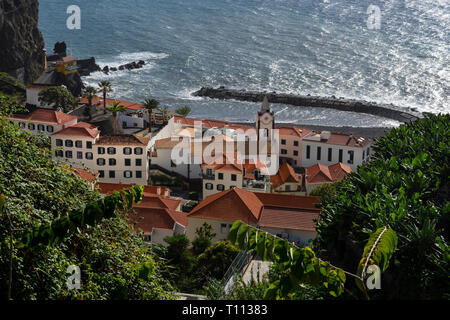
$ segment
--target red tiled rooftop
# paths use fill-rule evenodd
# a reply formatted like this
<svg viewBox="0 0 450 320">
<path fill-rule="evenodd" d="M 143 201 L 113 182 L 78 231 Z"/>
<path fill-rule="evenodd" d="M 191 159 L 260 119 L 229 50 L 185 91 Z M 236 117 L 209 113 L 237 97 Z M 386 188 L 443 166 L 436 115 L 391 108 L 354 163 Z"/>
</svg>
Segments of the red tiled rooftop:
<svg viewBox="0 0 450 320">
<path fill-rule="evenodd" d="M 100 192 L 104 194 L 108 194 L 108 195 L 113 193 L 113 191 L 118 191 L 130 188 L 134 185 L 129 184 L 125 184 L 103 183 L 98 183 L 97 185 Z M 171 190 L 170 188 L 162 186 L 163 187 L 145 185 L 144 188 L 144 194 L 146 193 L 155 194 L 163 196 L 167 193 L 170 194 Z"/>
<path fill-rule="evenodd" d="M 327 139 L 321 138 L 318 142 L 330 144 L 335 145 L 340 145 L 352 147 L 363 147 L 370 143 L 371 139 L 365 137 L 348 134 L 341 133 L 337 132 L 332 132 L 334 133 L 329 133 L 329 138 Z M 321 137 L 321 132 L 313 132 L 309 135 L 303 138 L 307 140 L 311 137 Z M 315 140 L 309 140 L 312 141 L 317 141 Z"/>
<path fill-rule="evenodd" d="M 286 183 L 298 183 L 299 181 L 299 177 L 302 175 L 297 174 L 291 166 L 286 162 L 279 168 L 279 169 L 278 173 L 270 178 L 271 179 L 272 187 L 276 188 Z"/>
<path fill-rule="evenodd" d="M 351 167 L 345 164 L 341 163 L 337 163 L 330 166 L 326 166 L 322 164 L 317 164 L 310 167 L 306 169 L 306 181 L 311 184 L 318 184 L 335 182 L 340 181 L 347 177 L 347 175 L 352 172 Z"/>
<path fill-rule="evenodd" d="M 262 227 L 299 230 L 310 231 L 316 231 L 316 226 L 314 220 L 318 221 L 320 216 L 320 210 L 310 210 L 278 208 L 268 207 L 264 207 L 258 225 Z"/>
<path fill-rule="evenodd" d="M 188 222 L 187 215 L 183 213 L 168 209 L 156 208 L 145 208 L 135 207 L 136 215 L 131 215 L 131 221 L 136 223 L 136 228 L 142 230 L 146 234 L 151 234 L 154 228 L 159 229 L 173 230 L 175 222 L 187 228 Z"/>
<path fill-rule="evenodd" d="M 62 136 L 77 137 L 96 138 L 99 134 L 100 132 L 96 127 L 86 123 L 80 123 L 66 128 L 52 135 L 55 136 Z"/>
<path fill-rule="evenodd" d="M 121 135 L 114 135 L 102 136 L 98 139 L 97 144 L 100 145 L 136 145 L 147 146 L 150 139 L 136 135 L 128 134 L 123 134 Z"/>
<path fill-rule="evenodd" d="M 63 124 L 72 121 L 77 120 L 77 117 L 73 116 L 53 110 L 47 109 L 37 109 L 27 114 L 16 114 L 9 118 L 12 120 L 16 120 L 29 121 L 45 123 L 50 124 Z"/>
</svg>

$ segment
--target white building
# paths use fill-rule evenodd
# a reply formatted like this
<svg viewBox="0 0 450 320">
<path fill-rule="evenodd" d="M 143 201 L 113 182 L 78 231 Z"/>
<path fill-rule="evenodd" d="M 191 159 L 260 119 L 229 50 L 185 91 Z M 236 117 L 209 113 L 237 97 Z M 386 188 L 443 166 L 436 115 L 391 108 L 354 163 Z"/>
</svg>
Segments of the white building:
<svg viewBox="0 0 450 320">
<path fill-rule="evenodd" d="M 55 158 L 70 163 L 74 166 L 79 167 L 86 167 L 99 174 L 99 182 L 131 184 L 138 184 L 147 185 L 149 177 L 148 156 L 148 145 L 149 139 L 134 135 L 124 135 L 102 136 L 95 126 L 81 122 L 51 136 L 51 143 Z"/>
<path fill-rule="evenodd" d="M 43 134 L 49 136 L 71 126 L 75 125 L 78 122 L 77 117 L 58 112 L 54 110 L 46 109 L 38 109 L 26 114 L 15 114 L 7 118 L 11 121 L 19 125 L 22 130 L 28 131 L 35 134 Z"/>
<path fill-rule="evenodd" d="M 332 133 L 329 131 L 323 131 L 320 133 L 313 131 L 302 138 L 302 167 L 309 167 L 318 163 L 328 166 L 340 162 L 349 165 L 354 172 L 356 168 L 368 160 L 370 156 L 370 149 L 372 141 L 368 138 L 340 133 Z"/>
</svg>

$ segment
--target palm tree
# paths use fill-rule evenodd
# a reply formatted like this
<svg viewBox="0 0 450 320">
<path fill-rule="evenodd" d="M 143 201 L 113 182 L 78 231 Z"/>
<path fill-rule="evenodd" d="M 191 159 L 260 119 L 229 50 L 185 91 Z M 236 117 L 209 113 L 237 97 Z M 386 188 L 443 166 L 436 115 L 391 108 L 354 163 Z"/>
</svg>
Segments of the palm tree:
<svg viewBox="0 0 450 320">
<path fill-rule="evenodd" d="M 82 96 L 88 100 L 88 110 L 89 120 L 93 119 L 92 118 L 92 100 L 96 97 L 97 91 L 94 87 L 90 86 L 88 86 L 85 90 Z"/>
<path fill-rule="evenodd" d="M 111 112 L 113 116 L 114 134 L 115 136 L 117 133 L 117 113 L 119 112 L 123 113 L 127 110 L 126 109 L 123 105 L 120 105 L 120 102 L 114 102 L 110 107 L 106 107 L 106 111 L 107 110 Z"/>
<path fill-rule="evenodd" d="M 148 127 L 150 132 L 151 132 L 151 123 L 152 113 L 155 108 L 156 110 L 159 104 L 159 103 L 157 100 L 153 99 L 145 99 L 143 105 L 147 111 L 148 113 L 149 123 Z"/>
<path fill-rule="evenodd" d="M 106 97 L 107 93 L 112 92 L 112 86 L 110 82 L 105 80 L 98 83 L 99 88 L 100 87 L 98 92 L 101 93 L 103 93 L 104 107 L 104 113 L 106 113 Z"/>
<path fill-rule="evenodd" d="M 181 107 L 175 110 L 176 113 L 183 117 L 187 117 L 190 112 L 191 112 L 191 108 L 186 106 L 185 107 Z"/>
</svg>

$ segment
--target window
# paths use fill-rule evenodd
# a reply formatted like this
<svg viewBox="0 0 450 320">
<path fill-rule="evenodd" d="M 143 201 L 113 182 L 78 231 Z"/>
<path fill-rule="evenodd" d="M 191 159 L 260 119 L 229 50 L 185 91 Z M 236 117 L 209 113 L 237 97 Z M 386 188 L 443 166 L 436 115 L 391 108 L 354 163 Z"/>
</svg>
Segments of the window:
<svg viewBox="0 0 450 320">
<path fill-rule="evenodd" d="M 308 144 L 306 147 L 306 159 L 310 159 L 310 147 Z"/>
<path fill-rule="evenodd" d="M 294 156 L 298 156 L 298 151 L 296 150 L 294 150 L 293 153 Z"/>
<path fill-rule="evenodd" d="M 103 147 L 98 147 L 98 154 L 105 154 L 105 148 Z"/>
<path fill-rule="evenodd" d="M 339 162 L 343 162 L 343 150 L 341 149 L 339 149 Z"/>
<path fill-rule="evenodd" d="M 106 162 L 105 159 L 101 158 L 98 158 L 97 161 L 97 165 L 101 166 L 105 165 Z"/>
<path fill-rule="evenodd" d="M 110 158 L 109 161 L 109 165 L 111 166 L 115 166 L 116 164 L 116 159 L 112 158 Z"/>
<path fill-rule="evenodd" d="M 66 151 L 65 153 L 65 157 L 68 158 L 72 158 L 73 157 L 72 152 L 73 151 Z"/>
<path fill-rule="evenodd" d="M 54 127 L 49 125 L 45 128 L 47 128 L 47 132 L 52 133 L 54 132 Z"/>
<path fill-rule="evenodd" d="M 131 159 L 125 159 L 125 166 L 131 166 Z"/>
<path fill-rule="evenodd" d="M 124 177 L 127 178 L 132 178 L 132 171 L 124 171 Z"/>
<path fill-rule="evenodd" d="M 123 148 L 123 152 L 125 155 L 129 155 L 132 154 L 132 149 L 128 147 L 124 147 L 126 148 Z"/>
<path fill-rule="evenodd" d="M 285 191 L 289 191 L 287 192 L 291 191 L 290 186 L 291 185 L 286 185 L 285 187 Z"/>
<path fill-rule="evenodd" d="M 136 171 L 136 178 L 142 178 L 142 171 Z"/>
<path fill-rule="evenodd" d="M 211 176 L 213 175 L 212 169 L 208 168 L 206 171 L 206 175 Z"/>
<path fill-rule="evenodd" d="M 281 154 L 287 154 L 287 150 L 285 149 L 281 149 Z"/>
<path fill-rule="evenodd" d="M 223 180 L 223 173 L 218 173 L 218 178 L 219 180 Z"/>
<path fill-rule="evenodd" d="M 115 171 L 109 171 L 109 178 L 115 178 Z"/>
<path fill-rule="evenodd" d="M 236 181 L 237 179 L 237 178 L 236 174 L 231 174 L 231 179 L 232 181 Z"/>
<path fill-rule="evenodd" d="M 77 152 L 77 159 L 83 159 L 83 152 Z"/>
<path fill-rule="evenodd" d="M 62 150 L 58 150 L 55 152 L 55 156 L 58 157 L 63 157 L 64 155 Z"/>
<path fill-rule="evenodd" d="M 365 150 L 363 150 L 362 158 L 364 161 L 365 157 Z"/>
<path fill-rule="evenodd" d="M 217 187 L 218 192 L 219 191 L 223 191 L 224 189 L 224 185 L 222 184 L 218 184 Z"/>
<path fill-rule="evenodd" d="M 371 155 L 370 154 L 370 147 L 368 147 L 367 150 L 367 156 Z"/>
<path fill-rule="evenodd" d="M 25 128 L 26 126 L 27 125 L 23 122 L 19 122 L 19 127 L 21 128 Z"/>
<path fill-rule="evenodd" d="M 221 225 L 221 233 L 223 234 L 227 234 L 228 232 L 228 225 L 223 223 Z"/>
<path fill-rule="evenodd" d="M 63 140 L 59 139 L 56 139 L 56 146 L 63 146 Z"/>
<path fill-rule="evenodd" d="M 88 149 L 92 149 L 92 142 L 88 141 L 87 143 L 86 141 L 86 148 Z"/>
<path fill-rule="evenodd" d="M 137 167 L 138 166 L 142 166 L 142 159 L 136 159 L 135 163 Z"/>
<path fill-rule="evenodd" d="M 213 188 L 213 184 L 211 183 L 206 183 L 205 185 L 205 189 L 210 190 L 214 189 Z"/>
<path fill-rule="evenodd" d="M 78 140 L 79 141 L 75 141 L 75 146 L 78 148 L 82 148 L 83 146 L 83 145 L 82 141 Z"/>
<path fill-rule="evenodd" d="M 321 160 L 321 147 L 317 147 L 317 160 Z"/>
<path fill-rule="evenodd" d="M 99 170 L 98 173 L 99 171 L 99 178 L 104 178 L 105 174 L 103 170 Z"/>
<path fill-rule="evenodd" d="M 28 125 L 28 129 L 31 130 L 35 130 L 35 125 L 31 123 L 29 124 Z"/>
<path fill-rule="evenodd" d="M 92 160 L 93 158 L 93 153 L 89 152 L 86 152 L 85 157 L 87 160 Z"/>
<path fill-rule="evenodd" d="M 299 146 L 299 144 L 298 140 L 294 140 L 293 144 L 295 145 L 293 146 Z"/>
<path fill-rule="evenodd" d="M 116 148 L 112 147 L 110 147 L 107 149 L 107 153 L 111 155 L 117 154 L 116 153 Z"/>
<path fill-rule="evenodd" d="M 285 139 L 281 139 L 281 143 L 282 145 L 286 145 L 286 140 Z"/>
<path fill-rule="evenodd" d="M 134 153 L 137 155 L 142 155 L 143 151 L 143 149 L 139 147 L 138 147 L 134 149 Z"/>
<path fill-rule="evenodd" d="M 328 148 L 328 161 L 331 162 L 332 160 L 332 148 Z"/>
<path fill-rule="evenodd" d="M 349 157 L 348 163 L 351 164 L 353 164 L 354 158 L 354 151 L 348 151 Z"/>
<path fill-rule="evenodd" d="M 65 146 L 68 147 L 73 147 L 73 141 L 71 140 L 65 140 Z"/>
<path fill-rule="evenodd" d="M 38 124 L 38 131 L 45 131 L 45 126 L 41 124 Z"/>
</svg>

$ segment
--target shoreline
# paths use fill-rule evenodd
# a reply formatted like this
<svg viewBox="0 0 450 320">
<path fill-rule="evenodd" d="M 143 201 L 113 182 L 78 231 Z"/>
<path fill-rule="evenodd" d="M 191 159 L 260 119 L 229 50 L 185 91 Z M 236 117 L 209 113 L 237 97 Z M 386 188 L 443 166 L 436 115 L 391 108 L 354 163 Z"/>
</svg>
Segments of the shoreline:
<svg viewBox="0 0 450 320">
<path fill-rule="evenodd" d="M 326 108 L 344 111 L 368 114 L 395 120 L 404 123 L 417 120 L 419 114 L 415 109 L 409 108 L 403 108 L 406 110 L 401 112 L 401 108 L 395 109 L 394 105 L 381 104 L 360 100 L 331 97 L 322 97 L 318 96 L 286 94 L 273 92 L 261 92 L 231 89 L 227 89 L 222 86 L 218 88 L 203 87 L 199 90 L 192 93 L 192 96 L 203 97 L 208 97 L 213 99 L 226 100 L 234 99 L 239 101 L 262 102 L 265 95 L 270 103 L 276 103 L 290 105 L 298 107 L 311 107 Z"/>
</svg>

